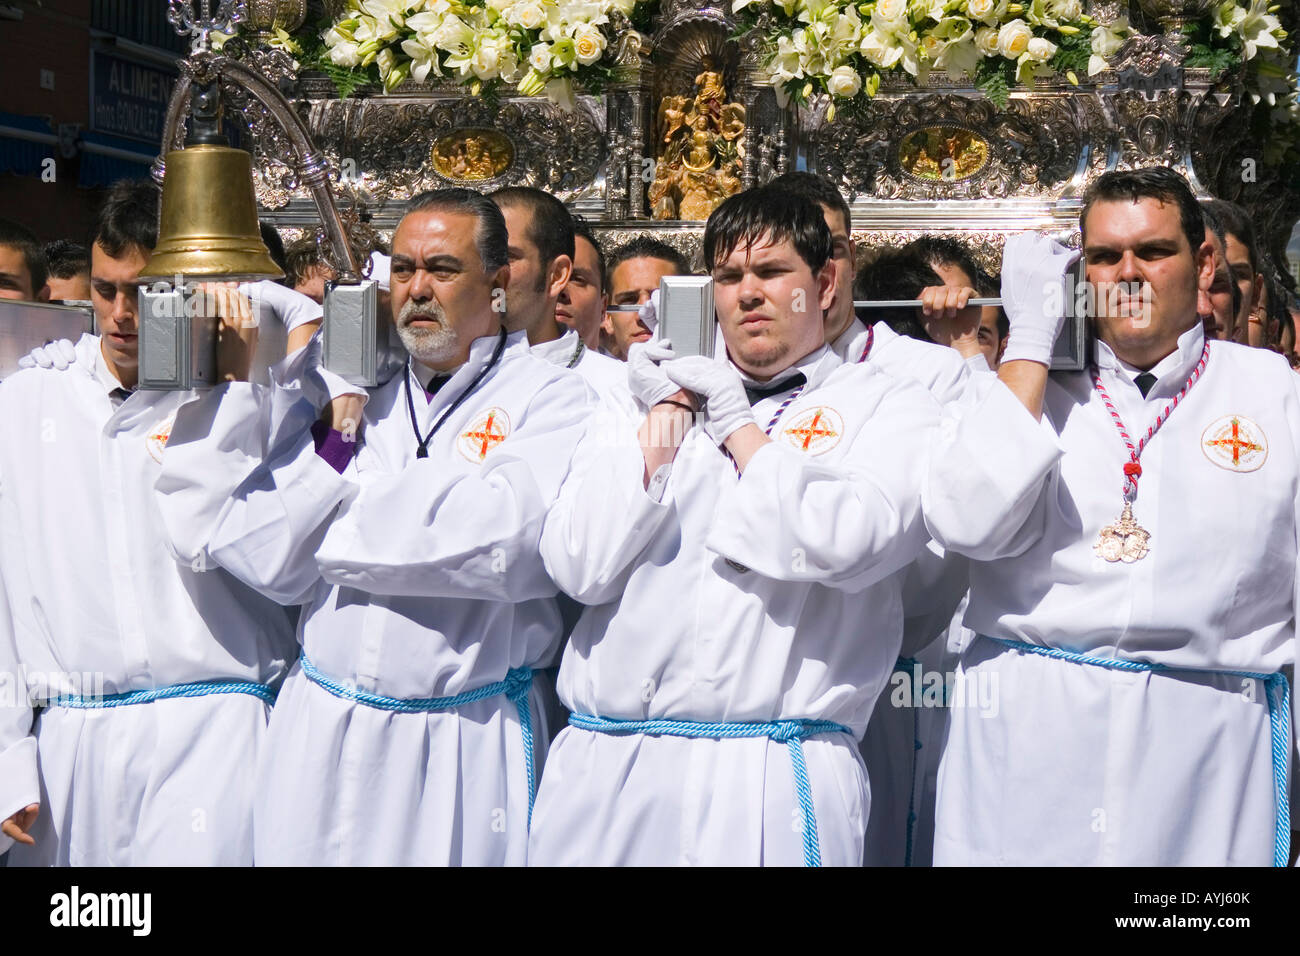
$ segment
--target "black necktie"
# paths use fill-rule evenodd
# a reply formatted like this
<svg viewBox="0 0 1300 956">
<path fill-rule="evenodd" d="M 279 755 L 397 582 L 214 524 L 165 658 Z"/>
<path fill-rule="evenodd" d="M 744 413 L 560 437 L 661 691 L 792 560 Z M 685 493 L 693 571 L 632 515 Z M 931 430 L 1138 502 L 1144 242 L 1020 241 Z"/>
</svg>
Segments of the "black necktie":
<svg viewBox="0 0 1300 956">
<path fill-rule="evenodd" d="M 1134 382 L 1139 389 L 1144 399 L 1157 380 L 1157 377 L 1149 372 L 1143 372 L 1136 376 Z"/>
<path fill-rule="evenodd" d="M 132 393 L 128 390 L 124 388 L 119 387 L 114 389 L 109 393 L 110 398 L 119 402 L 123 402 L 129 398 Z"/>
<path fill-rule="evenodd" d="M 435 375 L 430 381 L 425 389 L 427 395 L 430 400 L 450 379 L 451 375 Z"/>
<path fill-rule="evenodd" d="M 774 385 L 764 386 L 755 386 L 745 385 L 745 390 L 751 407 L 763 399 L 771 396 L 785 393 L 805 384 L 807 380 L 803 373 L 796 373 Z"/>
</svg>

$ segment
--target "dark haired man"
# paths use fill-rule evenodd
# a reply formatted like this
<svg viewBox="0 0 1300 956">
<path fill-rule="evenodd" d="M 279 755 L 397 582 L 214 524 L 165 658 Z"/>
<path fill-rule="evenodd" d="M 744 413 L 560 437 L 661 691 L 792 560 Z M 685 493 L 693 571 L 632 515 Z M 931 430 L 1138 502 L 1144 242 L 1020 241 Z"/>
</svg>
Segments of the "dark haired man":
<svg viewBox="0 0 1300 956">
<path fill-rule="evenodd" d="M 926 522 L 942 544 L 972 557 L 968 625 L 980 635 L 965 648 L 958 682 L 996 693 L 996 714 L 955 707 L 939 783 L 936 864 L 1075 865 L 1286 865 L 1290 705 L 1281 671 L 1295 662 L 1295 576 L 1300 465 L 1300 404 L 1295 377 L 1280 356 L 1205 338 L 1196 303 L 1214 276 L 1213 250 L 1187 181 L 1166 167 L 1104 174 L 1088 190 L 1080 219 L 1088 281 L 1095 286 L 1097 346 L 1092 370 L 1048 377 L 1051 345 L 1061 324 L 1060 282 L 1074 255 L 1040 241 L 1014 238 L 1003 256 L 1002 293 L 1012 328 L 1002 364 L 979 406 L 940 435 L 926 492 Z"/>
<path fill-rule="evenodd" d="M 609 281 L 609 305 L 614 306 L 645 305 L 659 288 L 663 276 L 689 275 L 691 271 L 685 257 L 673 247 L 659 240 L 641 236 L 619 247 L 610 254 L 607 265 Z M 655 330 L 636 312 L 607 312 L 602 324 L 604 347 L 607 353 L 619 360 L 626 361 L 632 345 L 649 341 Z"/>
<path fill-rule="evenodd" d="M 9 677 L 26 673 L 27 687 L 8 685 L 18 699 L 3 723 L 21 738 L 0 740 L 0 777 L 9 806 L 0 806 L 5 836 L 19 841 L 10 854 L 11 865 L 249 865 L 252 861 L 253 768 L 263 741 L 273 690 L 294 654 L 292 629 L 286 610 L 202 561 L 172 562 L 153 490 L 175 416 L 198 397 L 196 392 L 135 391 L 138 361 L 136 280 L 156 241 L 157 189 L 148 183 L 119 183 L 110 189 L 92 239 L 92 297 L 101 335 L 83 335 L 63 368 L 22 370 L 0 386 L 6 433 L 0 448 L 0 557 L 16 658 L 0 668 Z M 231 325 L 221 363 L 228 378 L 247 377 L 252 334 L 247 303 L 225 288 L 212 292 Z M 44 707 L 33 724 L 33 705 Z"/>
<path fill-rule="evenodd" d="M 49 289 L 47 285 L 47 262 L 41 245 L 32 233 L 24 227 L 9 220 L 0 219 L 0 298 L 28 301 L 48 301 Z"/>
<path fill-rule="evenodd" d="M 922 458 L 937 417 L 936 405 L 920 386 L 860 365 L 846 365 L 824 344 L 823 313 L 835 293 L 830 234 L 819 206 L 783 190 L 762 187 L 727 199 L 709 218 L 703 242 L 727 358 L 674 357 L 668 342 L 633 346 L 628 375 L 646 418 L 636 438 L 614 445 L 604 434 L 586 437 L 543 533 L 542 550 L 548 571 L 568 594 L 589 606 L 565 650 L 559 681 L 560 698 L 575 713 L 555 744 L 534 817 L 530 862 L 604 864 L 860 864 L 870 795 L 856 743 L 897 655 L 901 631 L 898 569 L 913 560 L 926 541 L 918 511 Z"/>
<path fill-rule="evenodd" d="M 50 290 L 50 300 L 56 302 L 91 302 L 90 281 L 90 262 L 86 247 L 64 240 L 54 240 L 45 244 L 44 251 L 48 266 L 47 284 Z"/>
<path fill-rule="evenodd" d="M 1212 244 L 1214 261 L 1213 279 L 1208 289 L 1198 292 L 1198 309 L 1207 337 L 1228 341 L 1244 341 L 1244 331 L 1237 328 L 1236 317 L 1242 305 L 1242 292 L 1234 281 L 1227 259 L 1227 234 L 1224 222 L 1220 219 L 1219 212 L 1206 204 L 1201 209 L 1205 225 L 1205 239 Z"/>
<path fill-rule="evenodd" d="M 469 189 L 443 189 L 414 196 L 394 235 L 390 270 L 394 320 L 411 362 L 375 390 L 351 386 L 319 367 L 315 344 L 298 356 L 302 398 L 274 428 L 280 438 L 265 455 L 259 450 L 258 419 L 266 402 L 251 389 L 230 388 L 180 416 L 157 488 L 174 545 L 180 554 L 204 554 L 262 593 L 286 604 L 304 603 L 300 633 L 303 655 L 287 679 L 273 716 L 261 765 L 255 817 L 257 861 L 275 864 L 523 864 L 532 796 L 548 737 L 532 684 L 532 670 L 549 664 L 559 648 L 560 622 L 553 585 L 536 550 L 541 527 L 595 400 L 584 381 L 532 355 L 523 329 L 508 333 L 494 305 L 510 280 L 506 224 L 496 204 Z"/>
<path fill-rule="evenodd" d="M 1264 276 L 1260 269 L 1253 225 L 1246 210 L 1236 203 L 1215 199 L 1203 202 L 1202 207 L 1216 217 L 1223 227 L 1224 243 L 1223 257 L 1238 292 L 1234 297 L 1236 308 L 1232 340 L 1256 347 L 1266 347 L 1266 328 L 1261 324 L 1252 324 L 1252 315 L 1259 306 L 1263 292 Z"/>
<path fill-rule="evenodd" d="M 489 195 L 504 215 L 509 238 L 510 285 L 505 291 L 505 324 L 510 331 L 524 330 L 536 356 L 558 367 L 576 370 L 601 396 L 627 405 L 625 371 L 612 360 L 591 349 L 577 331 L 557 321 L 556 308 L 572 276 L 575 253 L 575 238 L 572 217 L 562 202 L 550 194 L 528 187 L 506 187 Z"/>
<path fill-rule="evenodd" d="M 558 300 L 556 312 L 557 322 L 576 330 L 587 349 L 598 351 L 600 347 L 601 325 L 608 301 L 605 258 L 598 241 L 587 224 L 574 218 L 575 253 L 573 269 L 570 278 Z"/>
</svg>

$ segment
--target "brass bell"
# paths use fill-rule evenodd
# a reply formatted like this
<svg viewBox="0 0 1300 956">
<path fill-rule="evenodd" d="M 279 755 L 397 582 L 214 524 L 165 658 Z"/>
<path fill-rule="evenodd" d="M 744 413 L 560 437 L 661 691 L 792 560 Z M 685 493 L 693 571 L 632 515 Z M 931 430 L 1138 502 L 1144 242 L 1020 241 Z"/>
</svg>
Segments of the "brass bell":
<svg viewBox="0 0 1300 956">
<path fill-rule="evenodd" d="M 139 278 L 139 282 L 172 281 L 178 275 L 189 281 L 280 279 L 285 274 L 271 258 L 260 234 L 249 152 L 224 146 L 199 143 L 166 153 L 158 242 Z"/>
</svg>

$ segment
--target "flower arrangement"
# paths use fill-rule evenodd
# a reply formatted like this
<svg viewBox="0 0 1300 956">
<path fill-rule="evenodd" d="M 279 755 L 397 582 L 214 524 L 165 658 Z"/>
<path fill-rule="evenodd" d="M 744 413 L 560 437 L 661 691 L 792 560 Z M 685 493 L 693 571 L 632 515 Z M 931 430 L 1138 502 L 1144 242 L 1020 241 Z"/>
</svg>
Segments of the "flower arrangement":
<svg viewBox="0 0 1300 956">
<path fill-rule="evenodd" d="M 613 37 L 611 14 L 635 19 L 639 0 L 348 0 L 345 11 L 324 29 L 314 62 L 339 79 L 341 73 L 379 81 L 389 93 L 411 78 L 422 83 L 431 77 L 452 79 L 468 86 L 472 95 L 492 94 L 505 85 L 524 95 L 542 94 L 572 109 L 575 83 L 587 89 L 598 89 L 611 71 L 604 58 Z"/>
<path fill-rule="evenodd" d="M 936 70 L 955 80 L 967 79 L 999 105 L 1005 105 L 1011 87 L 1052 71 L 1073 83 L 1102 71 L 1134 32 L 1125 15 L 1103 24 L 1084 13 L 1083 0 L 731 0 L 740 34 L 756 33 L 768 77 L 781 103 L 802 103 L 818 92 L 830 95 L 829 119 L 839 106 L 875 95 L 885 73 L 906 74 L 922 84 Z M 611 75 L 610 50 L 617 23 L 646 28 L 657 0 L 347 0 L 342 13 L 295 38 L 278 31 L 272 44 L 331 76 L 344 96 L 361 83 L 379 82 L 388 93 L 407 82 L 443 78 L 465 85 L 472 95 L 496 96 L 505 87 L 520 95 L 543 95 L 572 109 L 575 87 L 597 92 Z M 1300 111 L 1294 50 L 1270 0 L 1221 0 L 1188 31 L 1188 66 L 1208 67 L 1216 73 L 1239 68 L 1255 109 L 1252 132 L 1266 145 L 1265 160 L 1300 163 Z"/>
<path fill-rule="evenodd" d="M 1031 82 L 1036 75 L 1055 69 L 1077 83 L 1077 71 L 1097 65 L 1121 46 L 1129 31 L 1126 21 L 1102 27 L 1083 12 L 1082 0 L 878 0 L 733 0 L 733 11 L 745 27 L 759 30 L 771 81 L 781 101 L 804 101 L 816 91 L 830 94 L 834 101 L 875 95 L 885 72 L 904 72 L 923 84 L 932 71 L 943 71 L 953 80 L 968 78 L 993 99 L 1004 103 L 1009 84 Z"/>
<path fill-rule="evenodd" d="M 1264 144 L 1264 161 L 1296 169 L 1300 164 L 1300 83 L 1296 69 L 1296 52 L 1276 15 L 1281 7 L 1266 0 L 1224 0 L 1214 7 L 1208 21 L 1196 24 L 1190 35 L 1189 65 L 1208 67 L 1218 73 L 1231 69 L 1242 68 L 1244 87 L 1253 105 L 1252 138 Z"/>
</svg>

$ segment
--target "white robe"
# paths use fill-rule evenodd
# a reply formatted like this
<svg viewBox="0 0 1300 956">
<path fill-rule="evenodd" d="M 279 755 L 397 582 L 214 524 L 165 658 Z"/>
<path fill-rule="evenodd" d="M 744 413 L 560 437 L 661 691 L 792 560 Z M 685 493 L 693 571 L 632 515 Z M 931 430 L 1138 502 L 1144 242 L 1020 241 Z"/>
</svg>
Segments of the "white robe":
<svg viewBox="0 0 1300 956">
<path fill-rule="evenodd" d="M 1296 376 L 1278 355 L 1230 343 L 1213 342 L 1206 370 L 1144 450 L 1133 518 L 1151 534 L 1149 555 L 1134 563 L 1109 563 L 1093 552 L 1102 528 L 1119 517 L 1127 450 L 1087 372 L 1056 374 L 1047 386 L 1044 420 L 1037 423 L 1001 383 L 991 382 L 982 403 L 958 421 L 946 422 L 926 492 L 926 521 L 940 541 L 973 557 L 967 625 L 980 634 L 1087 654 L 1189 669 L 1176 673 L 1128 672 L 1050 659 L 976 637 L 964 651 L 959 678 L 997 687 L 997 716 L 956 707 L 939 780 L 935 864 L 1269 865 L 1273 857 L 1275 809 L 1268 706 L 1262 683 L 1213 671 L 1275 672 L 1295 661 L 1297 498 L 1300 493 L 1300 411 Z M 1102 380 L 1135 442 L 1182 387 L 1203 351 L 1199 324 L 1181 336 L 1177 351 L 1153 369 L 1159 380 L 1145 399 L 1105 343 L 1097 344 Z M 1250 454 L 1237 466 L 1208 444 L 1237 415 L 1253 439 L 1267 442 L 1267 455 Z"/>
<path fill-rule="evenodd" d="M 575 629 L 560 666 L 559 697 L 573 711 L 606 718 L 763 722 L 786 719 L 825 719 L 845 725 L 859 738 L 897 655 L 901 636 L 900 569 L 914 558 L 926 540 L 918 510 L 923 451 L 938 414 L 934 403 L 917 384 L 897 381 L 871 367 L 845 366 L 827 348 L 798 363 L 810 380 L 738 479 L 731 462 L 699 426 L 687 433 L 658 502 L 643 490 L 644 460 L 632 429 L 616 447 L 593 432 L 585 438 L 543 533 L 542 553 L 557 584 L 589 608 Z M 802 832 L 788 747 L 767 738 L 715 740 L 641 735 L 613 736 L 567 727 L 553 745 L 534 816 L 530 862 L 540 864 L 803 864 Z M 859 865 L 870 795 L 856 740 L 835 732 L 806 739 L 804 746 L 823 864 Z M 781 396 L 761 400 L 753 411 L 765 426 L 782 402 Z"/>
<path fill-rule="evenodd" d="M 202 563 L 180 565 L 169 558 L 152 490 L 172 414 L 195 398 L 195 392 L 136 391 L 115 409 L 97 336 L 85 335 L 76 345 L 77 361 L 65 371 L 34 369 L 19 372 L 0 385 L 0 407 L 8 424 L 0 450 L 0 528 L 5 585 L 14 623 L 16 651 L 35 699 L 66 693 L 90 696 L 200 681 L 231 680 L 276 684 L 294 651 L 289 614 L 227 574 Z M 0 766 L 0 777 L 29 781 L 35 768 L 28 761 L 39 751 L 41 795 L 35 847 L 15 846 L 11 864 L 119 865 L 248 864 L 252 858 L 251 785 L 269 707 L 255 696 L 223 694 L 98 709 L 46 708 L 35 724 L 36 748 L 11 739 L 0 742 L 0 752 L 27 764 L 21 770 Z M 6 720 L 9 735 L 21 725 Z"/>
<path fill-rule="evenodd" d="M 455 696 L 502 680 L 510 668 L 545 668 L 558 652 L 559 621 L 553 585 L 536 551 L 544 513 L 555 496 L 595 399 L 578 376 L 529 356 L 522 333 L 515 333 L 498 365 L 433 438 L 427 459 L 418 459 L 402 373 L 369 394 L 358 452 L 341 475 L 319 455 L 307 430 L 282 427 L 286 439 L 259 465 L 238 434 L 242 414 L 208 406 L 177 422 L 177 434 L 211 437 L 172 445 L 158 486 L 177 548 L 191 553 L 204 550 L 247 583 L 284 602 L 305 602 L 299 632 L 304 653 L 321 672 L 358 690 L 395 699 Z M 526 855 L 528 788 L 518 711 L 503 695 L 448 711 L 412 713 L 385 711 L 335 696 L 294 668 L 273 713 L 255 813 L 257 864 L 523 864 Z M 469 359 L 427 405 L 418 385 L 414 403 L 424 433 L 490 359 L 496 335 L 473 342 Z M 540 774 L 547 736 L 544 722 L 533 712 L 536 771 Z M 247 476 L 232 498 L 223 490 Z"/>
<path fill-rule="evenodd" d="M 932 541 L 908 570 L 903 593 L 905 623 L 900 658 L 920 661 L 920 681 L 911 665 L 895 671 L 879 699 L 860 746 L 873 792 L 863 863 L 869 866 L 929 865 L 933 827 L 933 789 L 926 790 L 922 781 L 936 773 L 946 732 L 947 709 L 943 695 L 924 692 L 926 681 L 950 670 L 942 639 L 968 587 L 967 561 L 959 555 L 948 555 Z M 871 331 L 856 318 L 830 347 L 847 362 L 858 362 L 869 340 L 873 343 L 865 361 L 897 378 L 918 381 L 943 405 L 971 400 L 976 367 L 950 348 L 900 335 L 883 322 L 876 322 Z"/>
</svg>

